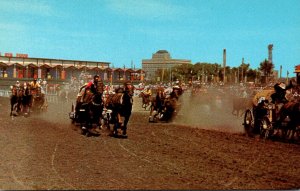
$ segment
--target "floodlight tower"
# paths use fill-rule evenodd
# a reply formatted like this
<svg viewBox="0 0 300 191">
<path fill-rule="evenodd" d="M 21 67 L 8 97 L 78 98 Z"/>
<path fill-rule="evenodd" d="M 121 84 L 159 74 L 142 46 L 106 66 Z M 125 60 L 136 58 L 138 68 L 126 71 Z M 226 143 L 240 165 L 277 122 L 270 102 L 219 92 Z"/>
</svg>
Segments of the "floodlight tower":
<svg viewBox="0 0 300 191">
<path fill-rule="evenodd" d="M 226 81 L 226 49 L 223 49 L 223 82 L 225 85 Z"/>
<path fill-rule="evenodd" d="M 273 44 L 269 44 L 268 47 L 268 60 L 270 63 L 274 63 L 272 61 L 272 56 Z"/>
</svg>

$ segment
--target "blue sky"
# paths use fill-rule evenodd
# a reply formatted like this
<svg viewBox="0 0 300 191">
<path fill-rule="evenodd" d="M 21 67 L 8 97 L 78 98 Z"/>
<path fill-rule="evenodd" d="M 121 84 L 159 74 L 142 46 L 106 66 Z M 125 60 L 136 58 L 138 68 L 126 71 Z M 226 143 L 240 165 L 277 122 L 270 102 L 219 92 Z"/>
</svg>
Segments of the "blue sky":
<svg viewBox="0 0 300 191">
<path fill-rule="evenodd" d="M 19 53 L 25 53 L 33 57 L 111 62 L 114 67 L 131 67 L 132 61 L 136 68 L 141 68 L 142 59 L 150 59 L 154 53 L 160 50 L 168 50 L 173 59 L 189 59 L 194 63 L 199 62 L 222 63 L 223 57 L 223 49 L 226 48 L 227 54 L 227 65 L 231 67 L 239 66 L 244 58 L 245 63 L 249 63 L 251 68 L 259 68 L 259 63 L 268 57 L 268 44 L 273 44 L 273 61 L 276 70 L 283 66 L 283 76 L 287 71 L 293 76 L 294 66 L 300 64 L 300 0 L 152 0 L 6 0 L 0 0 L 0 51 L 2 55 L 6 52 Z"/>
</svg>

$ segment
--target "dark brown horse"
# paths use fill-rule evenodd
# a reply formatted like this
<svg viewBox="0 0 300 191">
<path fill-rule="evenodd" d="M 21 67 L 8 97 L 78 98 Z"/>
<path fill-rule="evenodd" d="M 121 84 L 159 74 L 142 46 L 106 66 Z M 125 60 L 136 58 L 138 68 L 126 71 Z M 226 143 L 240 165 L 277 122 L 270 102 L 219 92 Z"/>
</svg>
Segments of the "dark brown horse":
<svg viewBox="0 0 300 191">
<path fill-rule="evenodd" d="M 120 88 L 116 90 L 116 94 L 114 94 L 107 99 L 106 104 L 106 108 L 112 110 L 110 123 L 114 125 L 113 129 L 112 136 L 117 137 L 119 137 L 118 133 L 118 129 L 122 129 L 122 136 L 123 138 L 127 138 L 127 125 L 129 121 L 130 116 L 131 116 L 133 100 L 132 95 L 133 97 L 133 92 L 134 90 L 132 85 L 130 84 L 126 84 L 124 88 Z"/>
<path fill-rule="evenodd" d="M 22 108 L 22 104 L 23 90 L 21 87 L 18 87 L 14 85 L 14 86 L 11 87 L 11 91 L 10 102 L 11 107 L 10 116 L 14 115 L 15 116 L 19 115 L 20 111 L 21 113 Z"/>
<path fill-rule="evenodd" d="M 103 109 L 103 102 L 102 97 L 104 89 L 103 82 L 99 81 L 93 89 L 89 87 L 85 87 L 83 98 L 82 101 L 84 102 L 78 102 L 76 108 L 77 117 L 76 121 L 80 123 L 81 125 L 82 134 L 88 135 L 93 134 L 98 134 L 97 132 L 93 131 L 92 132 L 93 126 L 94 124 L 98 127 L 102 126 L 101 125 L 101 120 Z"/>
<path fill-rule="evenodd" d="M 289 130 L 291 133 L 291 137 L 293 138 L 296 132 L 298 134 L 298 138 L 299 138 L 300 118 L 300 103 L 298 102 L 287 102 L 289 103 L 285 103 L 281 108 L 279 112 L 280 117 L 278 123 L 279 126 L 280 124 L 281 126 L 282 122 L 287 121 L 287 125 L 286 128 L 281 127 L 281 128 L 283 131 L 283 135 L 286 136 Z"/>
</svg>

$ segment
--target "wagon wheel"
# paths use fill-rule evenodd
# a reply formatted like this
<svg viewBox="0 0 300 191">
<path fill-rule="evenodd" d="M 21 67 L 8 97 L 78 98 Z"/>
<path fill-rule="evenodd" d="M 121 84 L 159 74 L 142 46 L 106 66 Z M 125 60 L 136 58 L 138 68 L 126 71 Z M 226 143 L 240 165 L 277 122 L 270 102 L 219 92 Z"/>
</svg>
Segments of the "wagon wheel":
<svg viewBox="0 0 300 191">
<path fill-rule="evenodd" d="M 248 134 L 246 135 L 252 136 L 253 132 L 252 134 L 254 127 L 254 121 L 252 111 L 249 109 L 247 109 L 244 115 L 244 123 L 243 123 L 245 131 Z"/>
<path fill-rule="evenodd" d="M 260 136 L 265 139 L 270 138 L 268 137 L 272 134 L 273 130 L 272 125 L 268 118 L 266 117 L 264 117 L 260 122 Z"/>
</svg>

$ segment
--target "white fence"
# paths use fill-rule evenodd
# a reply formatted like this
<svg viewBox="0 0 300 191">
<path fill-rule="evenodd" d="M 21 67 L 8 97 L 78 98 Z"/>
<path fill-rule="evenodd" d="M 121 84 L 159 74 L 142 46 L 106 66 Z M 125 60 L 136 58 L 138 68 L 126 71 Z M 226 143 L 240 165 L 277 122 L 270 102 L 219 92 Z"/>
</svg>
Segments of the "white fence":
<svg viewBox="0 0 300 191">
<path fill-rule="evenodd" d="M 9 97 L 11 93 L 10 90 L 0 90 L 0 97 Z"/>
</svg>

